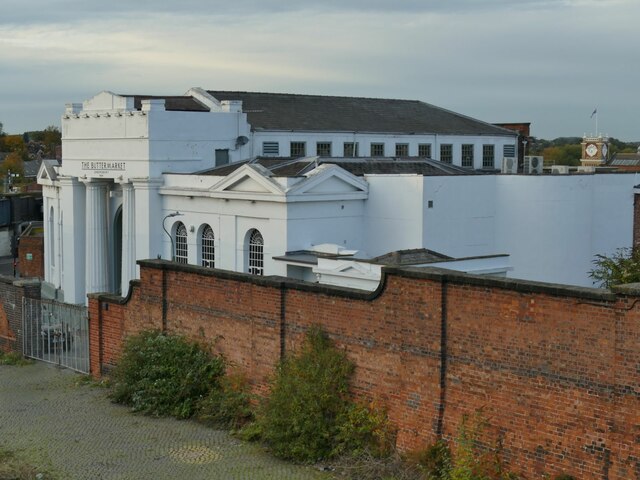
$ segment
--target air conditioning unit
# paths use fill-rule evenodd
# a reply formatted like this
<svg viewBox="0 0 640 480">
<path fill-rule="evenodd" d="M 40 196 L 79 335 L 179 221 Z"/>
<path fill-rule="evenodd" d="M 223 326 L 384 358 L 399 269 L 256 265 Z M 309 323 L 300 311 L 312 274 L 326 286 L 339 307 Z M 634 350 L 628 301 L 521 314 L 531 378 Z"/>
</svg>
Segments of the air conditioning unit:
<svg viewBox="0 0 640 480">
<path fill-rule="evenodd" d="M 540 174 L 543 172 L 544 158 L 541 156 L 524 156 L 524 169 L 525 173 L 530 174 Z"/>
<path fill-rule="evenodd" d="M 596 170 L 595 166 L 579 166 L 577 170 L 580 173 L 595 173 L 596 171 Z"/>
<path fill-rule="evenodd" d="M 503 158 L 502 167 L 502 173 L 509 174 L 513 174 L 517 173 L 518 166 L 517 159 L 514 157 L 505 157 Z"/>
<path fill-rule="evenodd" d="M 551 173 L 554 174 L 569 174 L 569 166 L 567 165 L 552 165 L 551 169 Z"/>
</svg>

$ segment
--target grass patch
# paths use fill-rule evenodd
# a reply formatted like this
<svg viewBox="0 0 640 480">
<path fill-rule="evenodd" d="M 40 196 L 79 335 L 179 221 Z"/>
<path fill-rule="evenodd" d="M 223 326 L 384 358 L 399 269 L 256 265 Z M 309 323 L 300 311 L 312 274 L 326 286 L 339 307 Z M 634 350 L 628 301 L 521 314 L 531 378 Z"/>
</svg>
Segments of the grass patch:
<svg viewBox="0 0 640 480">
<path fill-rule="evenodd" d="M 55 480 L 61 477 L 53 473 L 50 468 L 38 464 L 39 462 L 30 461 L 25 459 L 21 456 L 16 455 L 15 453 L 0 447 L 0 480 Z"/>
<path fill-rule="evenodd" d="M 0 351 L 0 365 L 23 366 L 33 364 L 34 362 L 33 360 L 25 358 L 22 354 L 15 352 L 9 352 L 7 353 Z"/>
</svg>

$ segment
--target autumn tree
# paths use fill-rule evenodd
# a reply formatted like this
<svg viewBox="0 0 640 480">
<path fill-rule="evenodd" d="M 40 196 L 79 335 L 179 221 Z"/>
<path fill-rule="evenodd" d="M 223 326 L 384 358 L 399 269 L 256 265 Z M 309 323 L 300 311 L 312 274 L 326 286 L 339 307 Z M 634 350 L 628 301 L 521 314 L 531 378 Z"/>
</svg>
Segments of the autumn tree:
<svg viewBox="0 0 640 480">
<path fill-rule="evenodd" d="M 20 153 L 16 152 L 10 152 L 5 158 L 0 167 L 0 172 L 4 177 L 9 170 L 13 174 L 18 174 L 22 177 L 24 170 L 24 162 L 22 157 Z"/>
</svg>

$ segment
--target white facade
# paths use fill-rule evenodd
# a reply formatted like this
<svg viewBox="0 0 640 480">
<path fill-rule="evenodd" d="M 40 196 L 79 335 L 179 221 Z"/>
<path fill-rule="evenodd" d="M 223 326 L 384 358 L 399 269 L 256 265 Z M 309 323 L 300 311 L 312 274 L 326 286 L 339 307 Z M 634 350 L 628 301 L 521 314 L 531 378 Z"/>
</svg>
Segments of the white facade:
<svg viewBox="0 0 640 480">
<path fill-rule="evenodd" d="M 277 175 L 258 163 L 248 163 L 223 175 L 215 171 L 216 151 L 223 151 L 232 164 L 262 153 L 263 141 L 278 142 L 280 155 L 287 155 L 290 142 L 304 141 L 312 155 L 317 142 L 331 142 L 333 155 L 342 156 L 343 142 L 359 142 L 359 156 L 368 155 L 371 143 L 384 143 L 386 155 L 394 156 L 396 143 L 408 144 L 409 155 L 417 154 L 418 145 L 430 143 L 437 159 L 441 142 L 453 144 L 453 164 L 462 145 L 474 145 L 474 166 L 482 167 L 483 145 L 493 144 L 497 159 L 505 146 L 515 146 L 516 136 L 375 134 L 358 132 L 258 131 L 248 123 L 241 104 L 233 101 L 219 102 L 198 88 L 186 92 L 210 111 L 169 111 L 163 98 L 142 99 L 138 110 L 133 99 L 104 92 L 83 103 L 68 106 L 62 121 L 63 141 L 63 166 L 43 164 L 38 179 L 43 186 L 45 237 L 45 279 L 67 303 L 84 303 L 88 292 L 128 292 L 129 281 L 137 277 L 135 260 L 160 257 L 197 264 L 247 273 L 256 256 L 262 258 L 260 273 L 294 276 L 313 281 L 319 277 L 308 270 L 272 258 L 327 243 L 358 251 L 369 258 L 399 249 L 428 248 L 456 258 L 509 254 L 513 277 L 590 286 L 587 274 L 594 255 L 630 245 L 635 174 L 549 176 L 376 174 L 357 176 L 327 161 L 302 175 Z M 249 238 L 258 229 L 263 244 L 250 246 Z"/>
</svg>

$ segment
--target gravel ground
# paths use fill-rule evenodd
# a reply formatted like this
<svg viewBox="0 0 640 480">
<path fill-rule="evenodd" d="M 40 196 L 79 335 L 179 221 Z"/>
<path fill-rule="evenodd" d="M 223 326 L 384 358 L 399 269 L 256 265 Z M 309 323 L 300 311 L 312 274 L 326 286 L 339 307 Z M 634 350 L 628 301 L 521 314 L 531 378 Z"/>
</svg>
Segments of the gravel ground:
<svg viewBox="0 0 640 480">
<path fill-rule="evenodd" d="M 0 447 L 48 464 L 64 479 L 189 479 L 325 479 L 330 478 L 313 468 L 288 464 L 271 457 L 258 446 L 238 441 L 225 432 L 208 428 L 194 422 L 151 418 L 133 414 L 125 407 L 112 404 L 107 398 L 105 389 L 79 384 L 82 376 L 41 362 L 24 367 L 0 366 Z"/>
</svg>

